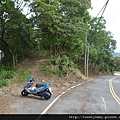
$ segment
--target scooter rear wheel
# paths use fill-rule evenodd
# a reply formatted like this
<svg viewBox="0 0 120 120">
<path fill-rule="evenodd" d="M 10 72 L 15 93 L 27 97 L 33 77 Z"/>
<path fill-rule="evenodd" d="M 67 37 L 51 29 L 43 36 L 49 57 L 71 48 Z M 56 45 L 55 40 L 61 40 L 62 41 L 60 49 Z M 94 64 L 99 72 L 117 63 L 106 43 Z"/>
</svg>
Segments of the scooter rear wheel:
<svg viewBox="0 0 120 120">
<path fill-rule="evenodd" d="M 47 100 L 51 98 L 51 94 L 49 92 L 45 92 L 44 98 Z"/>
<path fill-rule="evenodd" d="M 29 93 L 25 90 L 24 89 L 21 93 L 22 96 L 27 96 L 28 94 Z"/>
</svg>

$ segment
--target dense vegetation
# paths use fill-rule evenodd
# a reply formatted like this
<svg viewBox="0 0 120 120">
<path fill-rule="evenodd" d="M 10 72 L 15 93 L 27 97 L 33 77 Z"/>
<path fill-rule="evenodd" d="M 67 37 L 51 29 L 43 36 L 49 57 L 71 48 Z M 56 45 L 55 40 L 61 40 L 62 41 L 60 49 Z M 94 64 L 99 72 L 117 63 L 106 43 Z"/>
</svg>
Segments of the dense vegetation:
<svg viewBox="0 0 120 120">
<path fill-rule="evenodd" d="M 56 64 L 55 63 L 59 64 L 64 63 L 66 58 L 73 64 L 77 66 L 83 72 L 84 68 L 84 64 L 85 46 L 89 44 L 89 68 L 90 68 L 89 72 L 93 72 L 106 71 L 110 72 L 116 70 L 116 62 L 112 56 L 116 47 L 116 42 L 113 38 L 112 32 L 106 30 L 105 26 L 106 22 L 104 18 L 97 18 L 95 19 L 89 14 L 88 9 L 91 8 L 91 0 L 0 0 L 0 49 L 5 52 L 5 56 L 2 60 L 2 65 L 6 67 L 7 66 L 12 66 L 12 68 L 15 68 L 17 63 L 29 57 L 32 53 L 37 51 L 46 50 L 50 51 L 51 59 L 51 63 Z M 28 9 L 28 14 L 23 14 L 24 8 Z M 58 59 L 62 61 L 57 62 Z M 59 66 L 61 71 L 63 69 Z M 98 25 L 99 19 L 100 21 Z M 69 63 L 68 66 L 69 68 Z"/>
</svg>

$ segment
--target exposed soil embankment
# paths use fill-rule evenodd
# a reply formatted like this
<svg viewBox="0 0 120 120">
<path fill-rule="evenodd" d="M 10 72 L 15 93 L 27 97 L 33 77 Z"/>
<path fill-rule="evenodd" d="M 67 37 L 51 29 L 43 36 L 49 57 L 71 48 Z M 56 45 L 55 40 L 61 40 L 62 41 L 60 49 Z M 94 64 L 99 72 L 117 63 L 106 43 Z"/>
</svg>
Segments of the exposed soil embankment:
<svg viewBox="0 0 120 120">
<path fill-rule="evenodd" d="M 76 75 L 72 73 L 68 75 L 66 75 L 62 77 L 60 77 L 57 75 L 52 76 L 48 75 L 42 73 L 38 70 L 40 66 L 44 64 L 44 62 L 48 59 L 45 59 L 41 60 L 27 60 L 23 62 L 18 65 L 18 69 L 30 69 L 31 75 L 34 77 L 35 81 L 34 86 L 37 83 L 41 83 L 41 80 L 45 80 L 45 82 L 49 82 L 51 83 L 51 87 L 54 94 L 55 97 L 64 91 L 68 88 L 72 86 L 87 80 L 83 75 Z M 19 83 L 15 82 L 17 83 L 13 83 L 6 87 L 0 88 L 0 113 L 3 114 L 8 114 L 13 112 L 14 110 L 13 108 L 12 110 L 10 106 L 17 101 L 19 103 L 18 106 L 18 108 L 20 104 L 21 106 L 21 102 L 26 102 L 26 100 L 28 101 L 28 99 L 25 99 L 22 97 L 21 96 L 21 91 L 23 88 L 24 84 L 26 84 L 26 82 Z M 29 81 L 29 78 L 28 79 Z"/>
</svg>

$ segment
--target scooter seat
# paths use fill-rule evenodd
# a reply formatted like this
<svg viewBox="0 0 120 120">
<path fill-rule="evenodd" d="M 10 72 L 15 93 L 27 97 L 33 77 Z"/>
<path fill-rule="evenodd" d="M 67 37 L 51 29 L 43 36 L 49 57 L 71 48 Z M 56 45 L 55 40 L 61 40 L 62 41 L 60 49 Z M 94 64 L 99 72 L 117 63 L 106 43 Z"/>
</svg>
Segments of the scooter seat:
<svg viewBox="0 0 120 120">
<path fill-rule="evenodd" d="M 38 88 L 44 86 L 44 84 L 36 84 L 37 89 Z"/>
</svg>

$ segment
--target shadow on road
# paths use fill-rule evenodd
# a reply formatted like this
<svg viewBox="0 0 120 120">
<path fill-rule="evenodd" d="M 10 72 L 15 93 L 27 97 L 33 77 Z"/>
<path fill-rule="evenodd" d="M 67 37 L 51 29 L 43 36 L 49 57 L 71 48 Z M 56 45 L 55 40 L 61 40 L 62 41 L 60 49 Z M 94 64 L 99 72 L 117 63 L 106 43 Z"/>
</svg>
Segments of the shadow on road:
<svg viewBox="0 0 120 120">
<path fill-rule="evenodd" d="M 12 96 L 13 96 L 20 99 L 31 99 L 44 101 L 45 99 L 42 97 L 36 96 L 32 95 L 34 96 L 30 95 L 25 97 L 24 96 L 12 94 Z"/>
</svg>

